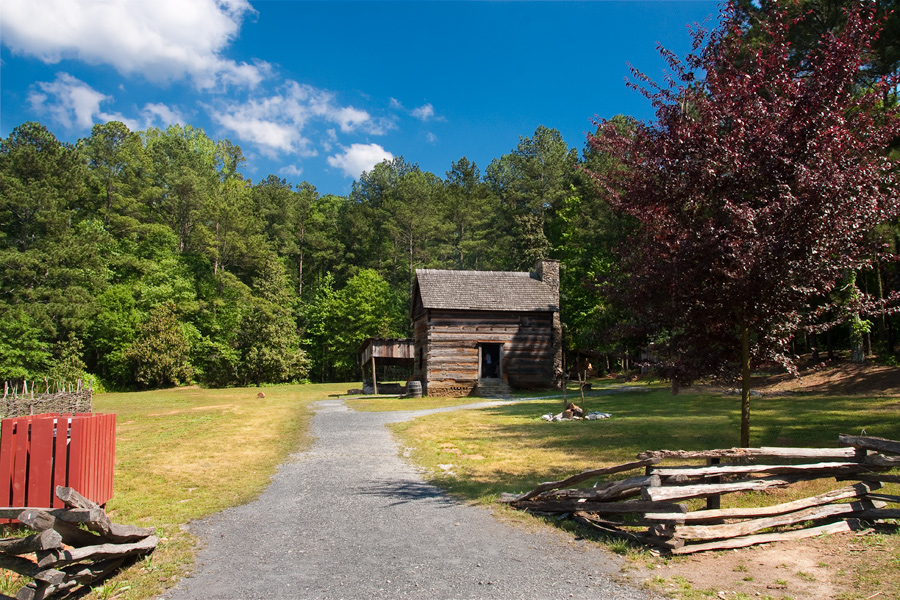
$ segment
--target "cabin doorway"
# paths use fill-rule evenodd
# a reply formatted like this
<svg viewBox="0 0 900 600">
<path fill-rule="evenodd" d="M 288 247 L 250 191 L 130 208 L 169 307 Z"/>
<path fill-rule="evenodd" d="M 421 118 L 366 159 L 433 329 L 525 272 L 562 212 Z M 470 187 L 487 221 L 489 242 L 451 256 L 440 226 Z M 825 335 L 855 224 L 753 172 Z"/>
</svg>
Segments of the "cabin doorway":
<svg viewBox="0 0 900 600">
<path fill-rule="evenodd" d="M 501 350 L 502 344 L 492 343 L 485 343 L 480 345 L 480 379 L 499 379 L 502 377 L 501 364 Z"/>
</svg>

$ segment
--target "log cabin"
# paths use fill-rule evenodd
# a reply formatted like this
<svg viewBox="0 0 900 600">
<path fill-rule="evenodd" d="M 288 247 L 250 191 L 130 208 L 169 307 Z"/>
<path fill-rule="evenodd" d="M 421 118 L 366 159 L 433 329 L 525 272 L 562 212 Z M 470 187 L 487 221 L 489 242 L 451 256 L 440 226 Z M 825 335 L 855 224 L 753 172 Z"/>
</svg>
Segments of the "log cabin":
<svg viewBox="0 0 900 600">
<path fill-rule="evenodd" d="M 421 381 L 424 393 L 429 396 L 495 396 L 508 394 L 513 389 L 549 388 L 562 386 L 562 342 L 559 309 L 559 261 L 543 259 L 536 262 L 534 272 L 463 271 L 418 269 L 414 280 L 411 301 L 411 318 L 414 325 L 414 347 L 415 355 L 413 379 Z"/>
</svg>

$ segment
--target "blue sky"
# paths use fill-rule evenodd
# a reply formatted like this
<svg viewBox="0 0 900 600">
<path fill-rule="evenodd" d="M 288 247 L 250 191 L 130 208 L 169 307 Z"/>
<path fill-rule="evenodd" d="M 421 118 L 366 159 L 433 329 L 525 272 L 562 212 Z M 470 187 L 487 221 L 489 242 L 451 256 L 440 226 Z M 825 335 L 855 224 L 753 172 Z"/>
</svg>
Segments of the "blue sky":
<svg viewBox="0 0 900 600">
<path fill-rule="evenodd" d="M 401 156 L 442 177 L 454 161 L 465 155 L 482 169 L 543 125 L 559 129 L 569 146 L 582 149 L 594 115 L 605 118 L 621 113 L 651 120 L 650 102 L 624 85 L 629 63 L 661 81 L 664 65 L 656 49 L 657 42 L 683 56 L 691 46 L 687 25 L 717 17 L 718 2 L 689 0 L 645 2 L 309 2 L 274 0 L 3 0 L 0 20 L 0 137 L 27 120 L 39 120 L 65 142 L 87 136 L 93 124 L 119 119 L 135 130 L 181 123 L 200 127 L 213 139 L 227 138 L 241 147 L 247 159 L 244 174 L 256 182 L 272 172 L 294 183 L 309 181 L 322 193 L 346 194 L 359 174 L 386 157 Z"/>
</svg>

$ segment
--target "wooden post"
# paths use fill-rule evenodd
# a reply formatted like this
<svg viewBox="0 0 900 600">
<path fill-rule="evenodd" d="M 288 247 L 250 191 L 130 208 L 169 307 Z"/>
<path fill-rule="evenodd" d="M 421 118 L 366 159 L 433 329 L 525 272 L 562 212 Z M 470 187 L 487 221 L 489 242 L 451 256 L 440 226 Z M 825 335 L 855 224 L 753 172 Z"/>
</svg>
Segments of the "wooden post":
<svg viewBox="0 0 900 600">
<path fill-rule="evenodd" d="M 706 506 L 708 510 L 721 509 L 721 497 L 718 493 L 707 497 L 707 501 Z M 722 460 L 718 457 L 712 457 L 707 459 L 707 466 L 718 465 Z M 722 479 L 719 477 L 715 477 L 710 480 L 713 483 L 719 483 Z"/>
<path fill-rule="evenodd" d="M 373 389 L 373 393 L 377 395 L 378 394 L 377 390 L 376 373 L 376 369 L 374 351 L 371 358 L 372 377 Z"/>
<path fill-rule="evenodd" d="M 585 399 L 584 390 L 587 378 L 587 372 L 585 371 L 582 378 L 582 373 L 579 372 L 580 396 L 581 394 L 582 409 L 584 409 Z M 586 414 L 586 409 L 585 412 Z"/>
</svg>

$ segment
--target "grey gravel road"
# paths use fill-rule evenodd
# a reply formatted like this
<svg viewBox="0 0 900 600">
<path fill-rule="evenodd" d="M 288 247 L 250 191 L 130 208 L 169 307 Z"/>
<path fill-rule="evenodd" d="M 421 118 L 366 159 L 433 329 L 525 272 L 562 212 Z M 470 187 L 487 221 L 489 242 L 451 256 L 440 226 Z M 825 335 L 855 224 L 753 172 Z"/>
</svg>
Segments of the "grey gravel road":
<svg viewBox="0 0 900 600">
<path fill-rule="evenodd" d="M 340 399 L 319 402 L 312 426 L 316 441 L 310 451 L 297 454 L 280 468 L 269 488 L 255 501 L 192 524 L 191 528 L 205 543 L 193 575 L 161 597 L 172 600 L 276 598 L 315 599 L 588 599 L 631 600 L 649 598 L 645 592 L 614 581 L 619 565 L 608 553 L 554 531 L 531 532 L 497 521 L 487 509 L 462 505 L 424 482 L 417 470 L 400 459 L 397 445 L 384 425 L 432 412 L 366 413 L 349 410 Z"/>
</svg>

